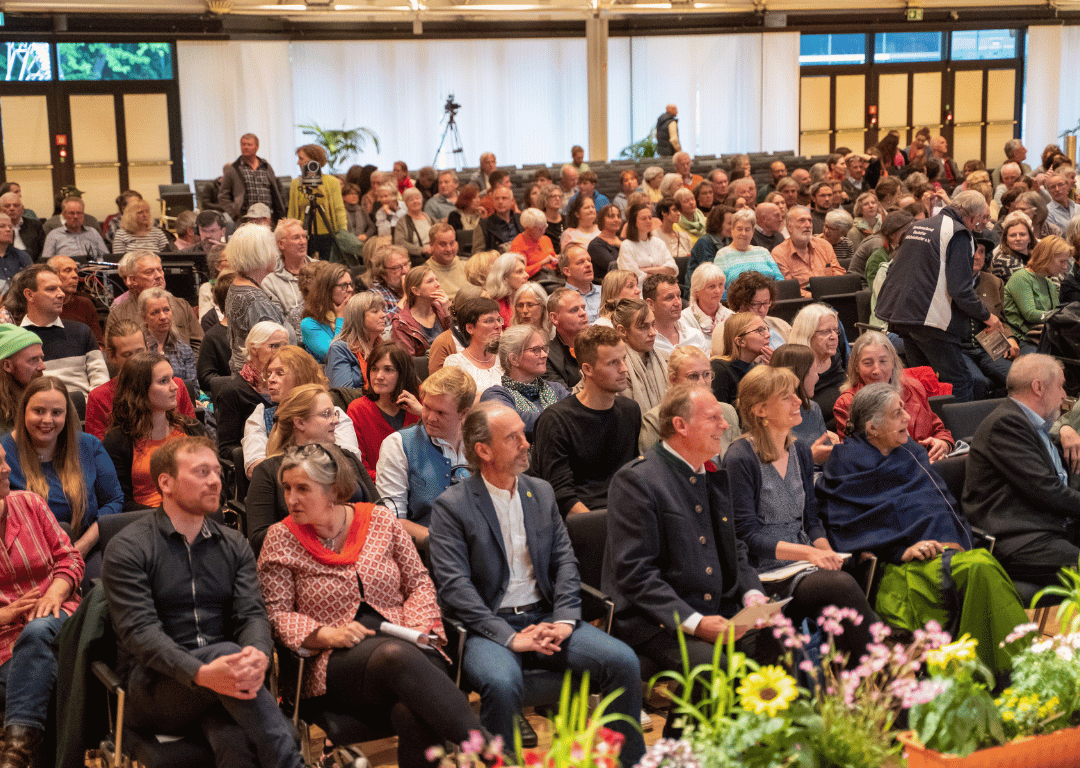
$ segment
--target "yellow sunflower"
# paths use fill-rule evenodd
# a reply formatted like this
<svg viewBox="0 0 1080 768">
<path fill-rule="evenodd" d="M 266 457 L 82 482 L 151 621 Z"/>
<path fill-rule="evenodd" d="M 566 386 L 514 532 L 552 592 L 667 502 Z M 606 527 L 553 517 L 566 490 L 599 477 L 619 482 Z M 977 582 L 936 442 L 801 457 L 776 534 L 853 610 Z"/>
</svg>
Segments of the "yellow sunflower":
<svg viewBox="0 0 1080 768">
<path fill-rule="evenodd" d="M 960 663 L 977 658 L 976 648 L 978 641 L 965 634 L 960 639 L 927 653 L 927 662 L 933 672 L 942 673 L 946 671 L 952 662 Z"/>
<path fill-rule="evenodd" d="M 797 698 L 798 694 L 795 681 L 779 666 L 766 666 L 746 677 L 737 689 L 743 708 L 758 715 L 766 713 L 771 717 L 775 717 L 778 711 L 785 709 Z"/>
</svg>

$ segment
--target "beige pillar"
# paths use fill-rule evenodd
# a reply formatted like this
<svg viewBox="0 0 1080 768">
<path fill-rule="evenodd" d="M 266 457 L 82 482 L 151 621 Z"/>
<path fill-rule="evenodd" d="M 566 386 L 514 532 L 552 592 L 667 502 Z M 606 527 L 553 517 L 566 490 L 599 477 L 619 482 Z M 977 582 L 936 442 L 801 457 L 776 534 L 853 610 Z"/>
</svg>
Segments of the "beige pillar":
<svg viewBox="0 0 1080 768">
<path fill-rule="evenodd" d="M 595 12 L 586 22 L 588 86 L 588 146 L 587 161 L 606 162 L 608 157 L 607 119 L 608 45 L 608 18 Z"/>
</svg>

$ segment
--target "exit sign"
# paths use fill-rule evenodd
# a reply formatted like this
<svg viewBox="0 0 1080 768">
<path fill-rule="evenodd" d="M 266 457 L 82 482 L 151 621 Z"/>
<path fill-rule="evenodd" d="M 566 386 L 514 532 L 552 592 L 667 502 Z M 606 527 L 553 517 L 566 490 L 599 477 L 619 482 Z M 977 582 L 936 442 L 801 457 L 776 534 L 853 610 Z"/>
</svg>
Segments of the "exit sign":
<svg viewBox="0 0 1080 768">
<path fill-rule="evenodd" d="M 906 11 L 906 20 L 915 22 L 919 21 L 923 21 L 924 16 L 924 12 L 922 8 L 908 8 Z"/>
</svg>

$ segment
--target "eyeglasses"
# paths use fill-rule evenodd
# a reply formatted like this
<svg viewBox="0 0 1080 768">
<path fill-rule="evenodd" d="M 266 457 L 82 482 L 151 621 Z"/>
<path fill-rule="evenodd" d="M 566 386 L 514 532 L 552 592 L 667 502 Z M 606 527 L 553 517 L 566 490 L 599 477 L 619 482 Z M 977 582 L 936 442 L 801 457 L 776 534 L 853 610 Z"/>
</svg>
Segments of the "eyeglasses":
<svg viewBox="0 0 1080 768">
<path fill-rule="evenodd" d="M 751 302 L 749 306 L 752 310 L 756 310 L 767 309 L 771 307 L 772 301 L 771 300 L 767 301 Z"/>
<path fill-rule="evenodd" d="M 766 325 L 761 327 L 752 329 L 746 331 L 738 336 L 745 336 L 749 334 L 754 333 L 764 336 L 770 335 L 771 331 Z"/>
<path fill-rule="evenodd" d="M 516 304 L 516 309 L 533 309 L 538 308 L 542 305 L 538 302 L 520 302 Z"/>
<path fill-rule="evenodd" d="M 685 379 L 691 382 L 710 382 L 713 378 L 713 374 L 711 370 L 707 370 L 702 372 L 695 372 L 686 374 Z"/>
<path fill-rule="evenodd" d="M 353 285 L 351 281 L 339 283 L 334 286 L 335 289 L 346 289 L 351 290 L 353 289 Z"/>
<path fill-rule="evenodd" d="M 813 335 L 816 336 L 820 336 L 824 337 L 829 336 L 839 336 L 839 328 L 832 328 L 830 329 L 822 329 L 814 332 Z"/>
<path fill-rule="evenodd" d="M 539 345 L 536 346 L 524 348 L 524 352 L 530 353 L 536 355 L 547 354 L 549 350 L 549 345 Z"/>
<path fill-rule="evenodd" d="M 326 409 L 315 413 L 314 416 L 320 417 L 324 419 L 329 420 L 333 418 L 336 414 L 336 410 L 332 408 L 330 409 Z"/>
<path fill-rule="evenodd" d="M 406 271 L 409 267 L 408 263 L 394 266 L 390 265 L 385 266 L 384 271 L 388 273 L 393 272 L 401 272 Z"/>
</svg>

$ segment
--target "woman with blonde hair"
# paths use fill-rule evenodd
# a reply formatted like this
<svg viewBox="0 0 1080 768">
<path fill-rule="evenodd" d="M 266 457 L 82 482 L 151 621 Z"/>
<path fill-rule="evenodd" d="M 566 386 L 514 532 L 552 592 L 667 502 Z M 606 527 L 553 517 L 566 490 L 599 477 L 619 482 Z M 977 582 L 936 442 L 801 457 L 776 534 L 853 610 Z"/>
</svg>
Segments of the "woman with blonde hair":
<svg viewBox="0 0 1080 768">
<path fill-rule="evenodd" d="M 316 384 L 326 388 L 327 380 L 321 367 L 309 353 L 299 347 L 290 345 L 275 351 L 267 367 L 267 393 L 270 404 L 259 403 L 245 422 L 242 444 L 246 474 L 250 477 L 255 467 L 266 457 L 267 443 L 279 404 L 297 387 L 309 384 Z M 334 442 L 340 447 L 360 454 L 355 436 L 345 412 L 338 408 L 338 427 Z"/>
<path fill-rule="evenodd" d="M 723 305 L 722 300 L 725 290 L 725 273 L 713 262 L 704 262 L 695 269 L 690 281 L 690 304 L 682 311 L 682 319 L 698 328 L 702 333 L 711 349 L 713 336 L 716 331 L 722 331 L 723 322 L 735 313 Z"/>
<path fill-rule="evenodd" d="M 656 336 L 653 311 L 645 302 L 638 299 L 621 299 L 614 306 L 610 316 L 611 323 L 626 345 L 626 364 L 629 377 L 628 387 L 622 394 L 636 401 L 644 413 L 659 405 L 668 389 L 666 365 L 654 348 Z"/>
<path fill-rule="evenodd" d="M 718 356 L 714 355 L 711 360 L 712 375 L 712 390 L 718 401 L 735 405 L 739 384 L 752 367 L 762 360 L 762 349 L 768 345 L 770 330 L 762 317 L 750 312 L 740 312 L 732 315 L 723 324 L 723 343 L 724 355 Z"/>
<path fill-rule="evenodd" d="M 488 273 L 485 292 L 488 297 L 497 301 L 504 329 L 511 324 L 513 312 L 512 297 L 520 287 L 529 281 L 526 258 L 521 254 L 511 251 L 498 257 L 491 266 Z"/>
<path fill-rule="evenodd" d="M 339 426 L 340 412 L 334 405 L 326 388 L 321 384 L 312 383 L 296 386 L 280 403 L 274 416 L 274 425 L 266 444 L 266 458 L 254 467 L 245 503 L 248 535 L 253 550 L 257 557 L 268 527 L 286 517 L 288 510 L 278 477 L 283 455 L 291 448 L 313 444 L 334 445 Z M 355 484 L 348 495 L 353 501 L 373 501 L 378 498 L 375 488 L 356 450 L 342 451 L 355 478 Z"/>
<path fill-rule="evenodd" d="M 1051 235 L 1039 240 L 1024 268 L 1015 272 L 1006 283 L 1004 298 L 1004 319 L 1020 341 L 1022 351 L 1031 352 L 1041 330 L 1041 325 L 1046 314 L 1058 306 L 1059 289 L 1053 278 L 1059 278 L 1067 272 L 1074 252 L 1072 247 L 1062 237 Z"/>
<path fill-rule="evenodd" d="M 739 412 L 745 433 L 725 452 L 723 466 L 729 480 L 736 535 L 747 547 L 750 564 L 760 573 L 790 565 L 792 561 L 807 561 L 812 565 L 778 582 L 768 582 L 767 591 L 776 598 L 792 598 L 783 611 L 797 627 L 805 620 L 816 621 L 827 606 L 855 609 L 862 621 L 845 620 L 843 633 L 836 637 L 838 649 L 846 653 L 846 666 L 850 669 L 858 665 L 872 637 L 869 628 L 877 619 L 861 587 L 851 575 L 841 570 L 844 560 L 832 547 L 818 514 L 814 485 L 814 463 L 809 445 L 795 438 L 793 430 L 801 421 L 801 402 L 796 390 L 799 383 L 794 373 L 786 368 L 758 366 L 741 381 L 738 392 Z"/>
<path fill-rule="evenodd" d="M 402 195 L 406 210 L 394 227 L 394 244 L 407 250 L 413 264 L 419 264 L 431 255 L 431 246 L 429 231 L 435 222 L 423 210 L 424 199 L 422 193 L 414 187 L 408 187 Z"/>
<path fill-rule="evenodd" d="M 482 289 L 485 288 L 487 278 L 493 263 L 502 255 L 499 251 L 491 250 L 472 255 L 465 263 L 465 270 L 466 278 L 470 284 L 474 285 Z"/>
<path fill-rule="evenodd" d="M 549 314 L 547 310 L 548 294 L 540 284 L 529 281 L 516 290 L 513 297 L 514 312 L 511 321 L 511 326 L 525 324 L 534 326 L 542 332 L 546 339 L 550 339 L 553 332 Z"/>
<path fill-rule="evenodd" d="M 1006 283 L 1014 273 L 1024 268 L 1030 258 L 1031 250 L 1036 242 L 1031 220 L 1026 213 L 1019 211 L 1012 211 L 1004 218 L 1000 243 L 993 251 L 990 263 L 990 272 Z"/>
<path fill-rule="evenodd" d="M 843 352 L 840 347 L 840 326 L 837 312 L 826 304 L 814 303 L 802 308 L 793 320 L 787 343 L 807 345 L 815 353 L 814 367 L 819 376 L 813 400 L 820 406 L 828 424 L 833 422 L 833 407 L 846 377 Z"/>
<path fill-rule="evenodd" d="M 405 296 L 402 306 L 392 319 L 391 324 L 393 340 L 402 346 L 413 357 L 424 356 L 435 338 L 450 327 L 451 319 L 448 300 L 434 272 L 429 266 L 421 265 L 411 269 L 406 276 L 404 283 Z"/>
<path fill-rule="evenodd" d="M 353 285 L 351 276 L 343 264 L 329 264 L 316 273 L 309 286 L 304 302 L 301 324 L 303 347 L 318 361 L 324 364 L 331 340 L 340 332 L 343 320 L 342 315 L 346 302 L 353 296 Z"/>
<path fill-rule="evenodd" d="M 601 292 L 600 315 L 596 324 L 614 327 L 610 318 L 615 304 L 621 299 L 641 299 L 640 285 L 636 273 L 630 270 L 618 269 L 610 269 L 601 282 Z"/>
<path fill-rule="evenodd" d="M 686 233 L 690 240 L 691 249 L 698 239 L 705 234 L 706 217 L 697 206 L 696 198 L 693 192 L 684 186 L 674 192 L 673 197 L 680 211 L 679 219 L 674 225 L 678 230 Z"/>
<path fill-rule="evenodd" d="M 325 369 L 331 388 L 360 388 L 364 386 L 367 356 L 386 330 L 386 306 L 382 295 L 366 290 L 350 298 L 344 307 L 342 328 L 329 347 Z"/>
<path fill-rule="evenodd" d="M 139 250 L 146 250 L 156 253 L 173 250 L 165 233 L 153 224 L 149 202 L 139 198 L 128 203 L 120 219 L 119 227 L 113 239 L 112 252 L 113 256 L 121 256 L 130 251 Z"/>
</svg>

